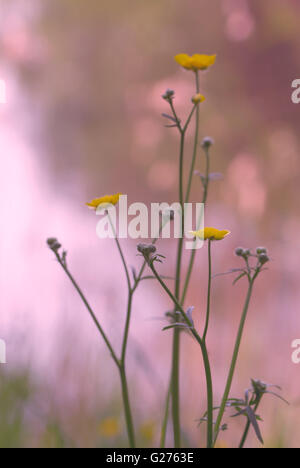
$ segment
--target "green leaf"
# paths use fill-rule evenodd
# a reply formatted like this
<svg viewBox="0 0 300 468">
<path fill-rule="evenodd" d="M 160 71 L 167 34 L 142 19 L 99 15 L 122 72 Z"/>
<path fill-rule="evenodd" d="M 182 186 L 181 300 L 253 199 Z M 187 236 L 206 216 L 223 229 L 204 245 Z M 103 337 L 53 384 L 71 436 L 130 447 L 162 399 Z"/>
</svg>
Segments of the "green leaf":
<svg viewBox="0 0 300 468">
<path fill-rule="evenodd" d="M 255 431 L 257 437 L 259 441 L 263 444 L 264 444 L 264 442 L 262 436 L 257 420 L 256 416 L 254 412 L 250 406 L 247 406 L 246 408 L 246 412 L 249 420 Z"/>
<path fill-rule="evenodd" d="M 234 285 L 241 279 L 245 276 L 246 276 L 246 272 L 244 272 L 238 276 L 233 282 L 233 286 Z"/>
</svg>

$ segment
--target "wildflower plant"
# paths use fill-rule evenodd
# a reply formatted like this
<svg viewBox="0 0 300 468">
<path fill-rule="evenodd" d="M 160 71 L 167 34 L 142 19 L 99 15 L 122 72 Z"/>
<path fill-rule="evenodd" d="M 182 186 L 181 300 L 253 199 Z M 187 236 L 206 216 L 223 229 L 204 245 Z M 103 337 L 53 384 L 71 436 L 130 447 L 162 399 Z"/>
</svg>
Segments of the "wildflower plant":
<svg viewBox="0 0 300 468">
<path fill-rule="evenodd" d="M 213 280 L 217 275 L 213 275 L 213 249 L 218 247 L 219 243 L 223 245 L 230 234 L 229 229 L 210 227 L 201 228 L 202 213 L 197 221 L 196 230 L 190 232 L 196 245 L 198 239 L 207 244 L 208 264 L 207 297 L 205 323 L 203 331 L 196 328 L 193 316 L 195 307 L 185 303 L 194 268 L 197 249 L 184 250 L 184 235 L 180 236 L 177 244 L 176 265 L 173 290 L 169 287 L 166 280 L 170 278 L 160 274 L 160 264 L 168 260 L 157 248 L 157 243 L 166 224 L 172 222 L 173 216 L 163 218 L 157 235 L 150 244 L 141 243 L 137 244 L 137 255 L 143 259 L 139 269 L 129 267 L 120 242 L 115 231 L 115 241 L 120 257 L 127 283 L 128 294 L 125 308 L 125 322 L 120 356 L 115 350 L 94 311 L 67 266 L 67 253 L 56 238 L 49 238 L 47 242 L 54 255 L 79 295 L 96 326 L 109 351 L 119 373 L 129 445 L 133 449 L 136 445 L 136 429 L 135 419 L 132 413 L 126 370 L 126 361 L 131 322 L 134 295 L 141 282 L 148 279 L 155 279 L 172 303 L 172 309 L 166 315 L 168 322 L 163 331 L 171 330 L 173 337 L 171 354 L 172 360 L 160 435 L 160 447 L 165 448 L 168 420 L 171 412 L 175 448 L 181 448 L 180 389 L 180 344 L 182 331 L 190 334 L 198 344 L 204 367 L 206 387 L 205 414 L 200 420 L 206 427 L 206 448 L 213 448 L 219 445 L 218 439 L 220 432 L 228 429 L 228 424 L 223 421 L 226 409 L 232 408 L 236 411 L 233 417 L 246 416 L 246 426 L 242 434 L 239 447 L 244 447 L 251 425 L 260 442 L 263 443 L 257 411 L 263 397 L 267 393 L 281 397 L 270 390 L 271 386 L 257 380 L 252 380 L 250 389 L 246 391 L 243 399 L 230 398 L 230 394 L 249 308 L 256 280 L 266 267 L 270 259 L 267 249 L 259 246 L 255 251 L 240 247 L 235 250 L 235 254 L 241 261 L 241 266 L 220 275 L 234 274 L 233 285 L 244 279 L 248 280 L 248 287 L 222 398 L 219 404 L 215 401 L 210 356 L 207 346 L 207 340 L 212 312 L 212 292 Z M 190 202 L 193 180 L 200 180 L 203 189 L 198 197 L 206 206 L 211 181 L 221 179 L 220 174 L 210 173 L 210 161 L 214 140 L 206 136 L 200 143 L 199 132 L 200 109 L 206 101 L 200 90 L 200 75 L 213 66 L 216 60 L 216 55 L 195 54 L 191 56 L 183 53 L 175 56 L 175 61 L 184 69 L 193 73 L 195 84 L 195 95 L 187 97 L 190 107 L 187 119 L 183 121 L 178 114 L 176 108 L 176 92 L 168 88 L 162 96 L 169 109 L 161 115 L 166 119 L 166 127 L 177 131 L 179 139 L 178 164 L 178 198 L 182 213 L 186 203 Z M 97 212 L 102 211 L 114 230 L 108 207 L 117 205 L 121 194 L 99 196 L 86 205 Z M 194 121 L 193 149 L 190 160 L 186 161 L 186 135 L 191 126 Z M 185 254 L 189 255 L 187 269 L 183 269 L 183 258 Z M 203 159 L 204 173 L 194 170 Z M 185 179 L 184 165 L 188 166 L 187 178 Z M 185 221 L 183 215 L 181 219 L 183 234 Z"/>
</svg>

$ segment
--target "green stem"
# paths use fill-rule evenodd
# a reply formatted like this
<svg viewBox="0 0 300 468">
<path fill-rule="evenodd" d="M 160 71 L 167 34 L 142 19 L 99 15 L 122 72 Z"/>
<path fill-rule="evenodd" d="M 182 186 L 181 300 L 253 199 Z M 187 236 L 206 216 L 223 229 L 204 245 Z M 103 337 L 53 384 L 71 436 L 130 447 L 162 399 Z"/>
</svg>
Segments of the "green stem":
<svg viewBox="0 0 300 468">
<path fill-rule="evenodd" d="M 132 304 L 133 294 L 132 290 L 130 289 L 128 293 L 128 297 L 127 310 L 124 334 L 122 347 L 121 362 L 122 365 L 125 365 L 126 352 L 127 348 L 128 339 L 130 324 L 132 308 Z"/>
<path fill-rule="evenodd" d="M 112 221 L 108 210 L 107 209 L 107 214 L 114 236 L 118 251 L 120 255 L 121 259 L 124 269 L 126 276 L 129 292 L 131 289 L 131 284 L 129 272 L 127 265 L 126 260 L 121 247 L 115 228 Z"/>
<path fill-rule="evenodd" d="M 209 268 L 208 266 L 209 271 L 208 276 L 208 284 L 207 303 L 206 322 L 203 336 L 203 340 L 206 341 L 207 334 L 209 325 L 210 313 L 211 292 L 212 272 L 212 266 L 211 249 L 211 245 L 212 241 L 208 239 L 208 262 Z"/>
<path fill-rule="evenodd" d="M 185 136 L 185 132 L 181 132 L 180 145 L 180 153 L 179 172 L 179 192 L 180 202 L 182 213 L 182 218 L 183 216 L 184 201 L 183 188 L 183 171 L 184 152 Z M 183 237 L 183 232 L 182 235 Z"/>
<path fill-rule="evenodd" d="M 233 355 L 229 372 L 224 393 L 218 415 L 215 427 L 215 442 L 216 442 L 222 421 L 231 388 L 235 370 L 239 352 L 242 338 L 245 324 L 249 307 L 250 302 L 253 290 L 254 278 L 249 280 L 249 285 L 245 303 L 239 327 L 235 345 Z"/>
<path fill-rule="evenodd" d="M 179 175 L 179 196 L 182 214 L 182 235 L 178 242 L 175 284 L 175 296 L 178 300 L 180 297 L 180 287 L 181 271 L 184 229 L 184 207 L 183 168 L 184 154 L 185 134 L 193 114 L 196 108 L 196 124 L 194 148 L 191 168 L 190 170 L 188 188 L 186 198 L 187 202 L 189 198 L 197 151 L 199 128 L 199 105 L 194 106 L 183 129 L 181 127 L 172 102 L 171 100 L 171 107 L 176 120 L 181 137 L 180 142 Z M 172 359 L 172 375 L 171 379 L 172 393 L 172 412 L 174 436 L 174 441 L 175 447 L 180 448 L 181 443 L 180 428 L 180 390 L 179 386 L 180 362 L 180 330 L 175 328 L 173 334 Z M 199 75 L 197 71 L 196 76 L 196 86 L 197 94 L 199 91 Z"/>
<path fill-rule="evenodd" d="M 185 202 L 188 203 L 190 196 L 191 189 L 195 166 L 197 154 L 198 147 L 199 133 L 199 123 L 200 111 L 200 107 L 198 104 L 196 107 L 196 123 L 194 143 L 193 153 L 188 182 L 186 195 Z M 195 71 L 196 87 L 196 91 L 197 95 L 200 91 L 199 74 L 198 70 L 196 73 Z"/>
<path fill-rule="evenodd" d="M 244 445 L 248 436 L 249 431 L 251 424 L 249 418 L 248 418 L 244 432 L 239 445 L 239 449 L 243 449 L 244 447 Z M 262 398 L 262 396 L 261 394 L 254 408 L 254 413 L 256 414 L 258 408 Z"/>
<path fill-rule="evenodd" d="M 180 369 L 179 371 L 180 351 L 180 329 L 174 329 L 172 351 L 172 373 L 171 377 L 172 399 L 172 413 L 174 437 L 174 446 L 179 449 L 181 445 L 180 422 L 180 398 L 179 377 Z M 182 255 L 184 236 L 184 206 L 183 183 L 183 168 L 184 154 L 185 132 L 181 130 L 179 125 L 180 135 L 180 144 L 179 167 L 179 195 L 181 210 L 181 230 L 182 228 L 181 236 L 178 241 L 176 269 L 175 284 L 175 295 L 178 299 L 180 295 L 180 283 L 181 271 Z"/>
<path fill-rule="evenodd" d="M 184 284 L 182 296 L 181 300 L 181 304 L 184 304 L 188 289 L 192 272 L 193 270 L 196 254 L 197 250 L 193 249 L 191 252 L 186 278 Z M 205 205 L 207 201 L 208 195 L 209 182 L 210 164 L 209 152 L 207 148 L 205 151 L 206 157 L 206 180 L 204 186 L 204 191 L 203 195 L 202 204 Z M 197 230 L 201 223 L 201 218 L 203 214 L 201 211 L 201 216 L 198 222 L 197 223 Z"/>
<path fill-rule="evenodd" d="M 123 362 L 119 367 L 120 373 L 122 392 L 123 402 L 127 429 L 130 447 L 131 448 L 135 448 L 135 438 L 134 429 L 130 404 L 129 397 L 127 379 L 126 375 L 125 366 Z"/>
<path fill-rule="evenodd" d="M 121 381 L 122 393 L 125 417 L 130 447 L 133 448 L 135 447 L 135 439 L 134 428 L 131 409 L 128 390 L 128 386 L 126 374 L 125 369 L 125 363 L 131 317 L 132 307 L 133 293 L 135 289 L 132 288 L 131 283 L 129 272 L 126 260 L 124 255 L 117 235 L 108 210 L 107 212 L 108 218 L 110 222 L 114 235 L 116 243 L 124 268 L 126 276 L 128 288 L 128 297 L 126 318 L 124 330 L 124 334 L 122 343 L 122 347 L 121 358 L 119 366 Z"/>
<path fill-rule="evenodd" d="M 201 338 L 195 329 L 191 321 L 182 307 L 178 301 L 161 278 L 154 267 L 152 263 L 149 265 L 154 275 L 165 291 L 174 303 L 176 310 L 180 311 L 185 321 L 189 327 L 193 335 L 199 344 L 201 349 L 204 363 L 206 377 L 207 393 L 207 448 L 213 448 L 213 391 L 212 378 L 209 359 L 207 350 L 205 342 Z"/>
<path fill-rule="evenodd" d="M 171 379 L 172 397 L 172 417 L 173 421 L 174 441 L 174 448 L 180 448 L 181 444 L 180 419 L 180 399 L 179 376 L 180 344 L 180 329 L 175 328 L 173 334 L 172 360 L 172 375 Z"/>
<path fill-rule="evenodd" d="M 160 448 L 165 448 L 165 444 L 166 438 L 167 427 L 169 415 L 169 410 L 171 394 L 171 383 L 169 383 L 168 388 L 168 390 L 166 400 L 164 416 L 162 426 L 160 442 Z"/>
</svg>

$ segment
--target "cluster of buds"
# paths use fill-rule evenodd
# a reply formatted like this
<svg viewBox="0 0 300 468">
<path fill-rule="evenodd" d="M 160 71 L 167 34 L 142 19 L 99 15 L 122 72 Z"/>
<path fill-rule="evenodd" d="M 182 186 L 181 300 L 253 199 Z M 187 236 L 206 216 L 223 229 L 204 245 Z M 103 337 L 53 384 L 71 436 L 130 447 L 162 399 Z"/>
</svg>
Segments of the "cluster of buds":
<svg viewBox="0 0 300 468">
<path fill-rule="evenodd" d="M 269 258 L 267 249 L 264 247 L 257 247 L 256 249 L 256 253 L 254 254 L 253 255 L 250 249 L 245 249 L 241 247 L 240 247 L 235 250 L 235 254 L 240 257 L 243 257 L 246 261 L 250 256 L 255 257 L 258 259 L 259 263 L 261 266 L 265 264 L 270 261 L 270 258 Z"/>
<path fill-rule="evenodd" d="M 137 249 L 139 253 L 143 256 L 146 262 L 150 265 L 152 265 L 154 261 L 162 262 L 160 258 L 165 258 L 164 256 L 156 253 L 157 250 L 154 244 L 144 244 L 140 243 L 142 244 L 138 244 Z"/>
<path fill-rule="evenodd" d="M 268 385 L 265 383 L 259 380 L 256 380 L 252 379 L 251 381 L 252 385 L 252 389 L 253 394 L 255 394 L 257 398 L 261 397 L 266 391 L 268 389 Z"/>
<path fill-rule="evenodd" d="M 171 89 L 167 89 L 163 95 L 162 96 L 163 99 L 167 101 L 172 101 L 175 95 L 175 91 Z"/>
<path fill-rule="evenodd" d="M 49 248 L 53 251 L 60 263 L 61 263 L 65 266 L 67 266 L 66 260 L 67 254 L 68 253 L 64 250 L 60 255 L 59 250 L 60 250 L 62 246 L 58 240 L 56 240 L 58 239 L 53 237 L 47 239 L 47 244 Z"/>
</svg>

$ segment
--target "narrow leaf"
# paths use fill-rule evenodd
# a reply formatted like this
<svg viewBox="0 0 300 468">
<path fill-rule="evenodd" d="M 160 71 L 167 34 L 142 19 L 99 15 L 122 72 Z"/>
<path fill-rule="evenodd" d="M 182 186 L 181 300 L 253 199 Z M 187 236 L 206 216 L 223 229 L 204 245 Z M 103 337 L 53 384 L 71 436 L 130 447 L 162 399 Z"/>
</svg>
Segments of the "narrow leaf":
<svg viewBox="0 0 300 468">
<path fill-rule="evenodd" d="M 246 408 L 246 412 L 248 416 L 249 420 L 255 431 L 257 437 L 259 441 L 263 444 L 265 444 L 264 443 L 259 426 L 254 412 L 251 407 L 247 406 Z"/>
</svg>

